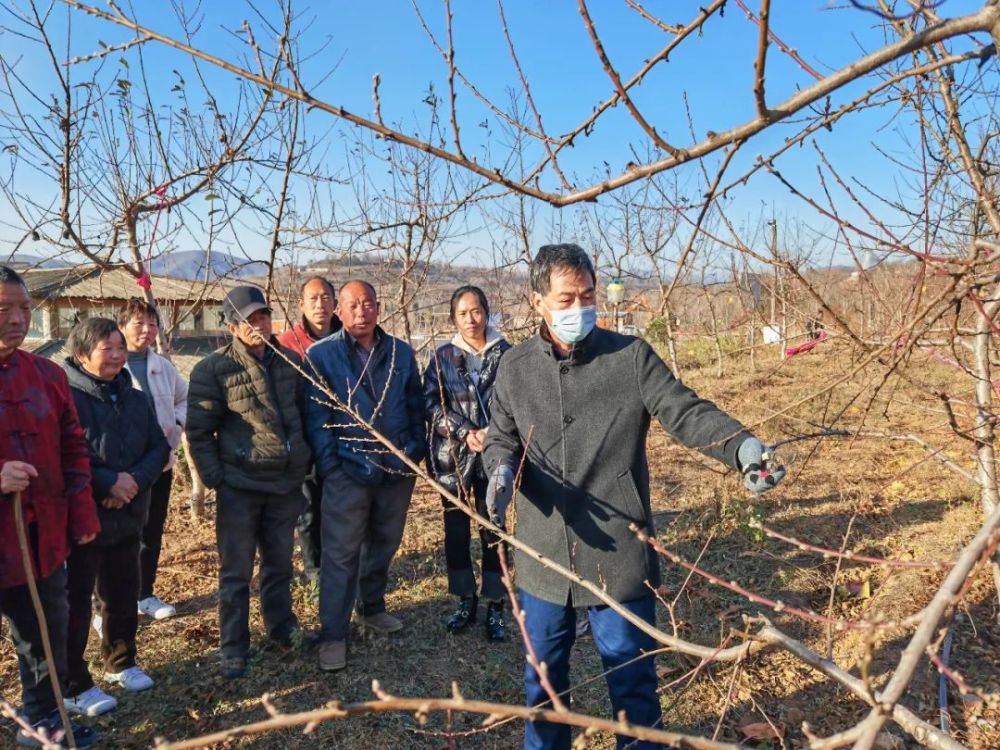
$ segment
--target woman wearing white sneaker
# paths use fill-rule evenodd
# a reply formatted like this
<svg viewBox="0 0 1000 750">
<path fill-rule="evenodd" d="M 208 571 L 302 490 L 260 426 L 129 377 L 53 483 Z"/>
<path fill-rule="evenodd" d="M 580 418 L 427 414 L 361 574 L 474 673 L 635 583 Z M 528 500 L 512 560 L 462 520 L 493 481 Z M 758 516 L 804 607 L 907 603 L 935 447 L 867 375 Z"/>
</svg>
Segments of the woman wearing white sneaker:
<svg viewBox="0 0 1000 750">
<path fill-rule="evenodd" d="M 188 385 L 170 361 L 152 350 L 161 322 L 157 308 L 140 298 L 131 298 L 118 316 L 117 322 L 125 338 L 128 354 L 125 366 L 132 376 L 132 386 L 144 393 L 154 408 L 159 425 L 171 448 L 168 464 L 151 489 L 148 517 L 142 535 L 140 551 L 140 582 L 138 612 L 154 619 L 163 619 L 176 615 L 176 608 L 155 596 L 154 589 L 176 458 L 176 451 L 180 443 L 187 414 Z"/>
<path fill-rule="evenodd" d="M 90 453 L 91 482 L 101 527 L 99 537 L 90 545 L 73 545 L 67 564 L 68 624 L 65 702 L 69 712 L 93 716 L 114 709 L 117 701 L 94 685 L 84 655 L 89 636 L 94 588 L 101 603 L 101 651 L 105 680 L 132 692 L 151 688 L 154 682 L 136 665 L 137 597 L 139 589 L 139 541 L 148 510 L 150 490 L 168 461 L 169 448 L 153 409 L 143 394 L 132 388 L 131 377 L 123 368 L 127 356 L 124 337 L 113 320 L 93 317 L 76 325 L 66 344 L 71 354 L 63 364 Z"/>
</svg>

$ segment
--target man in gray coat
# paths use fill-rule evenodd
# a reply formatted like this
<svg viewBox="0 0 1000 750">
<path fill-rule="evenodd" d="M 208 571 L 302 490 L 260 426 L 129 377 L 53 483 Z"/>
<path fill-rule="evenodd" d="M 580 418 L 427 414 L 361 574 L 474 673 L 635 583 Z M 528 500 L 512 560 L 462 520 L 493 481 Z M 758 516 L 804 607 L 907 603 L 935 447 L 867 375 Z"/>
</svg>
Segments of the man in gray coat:
<svg viewBox="0 0 1000 750">
<path fill-rule="evenodd" d="M 756 493 L 774 486 L 784 470 L 769 471 L 764 446 L 735 420 L 679 382 L 646 341 L 596 328 L 596 278 L 589 256 L 577 245 L 546 245 L 539 250 L 531 269 L 531 301 L 544 321 L 538 333 L 506 354 L 499 367 L 484 458 L 492 479 L 486 502 L 495 521 L 502 524 L 518 467 L 523 463 L 521 484 L 516 498 L 517 537 L 545 556 L 598 585 L 621 604 L 650 623 L 655 623 L 655 603 L 651 592 L 659 583 L 658 556 L 629 529 L 632 523 L 653 534 L 646 441 L 652 416 L 676 439 L 742 472 L 748 487 Z M 631 723 L 656 727 L 661 717 L 653 658 L 638 658 L 656 647 L 652 639 L 590 593 L 524 554 L 515 555 L 521 608 L 525 611 L 528 636 L 556 692 L 569 689 L 569 654 L 575 638 L 575 607 L 585 607 L 607 676 L 614 717 L 624 710 Z M 542 722 L 527 722 L 524 748 L 570 748 L 570 727 Z M 549 700 L 533 667 L 525 667 L 526 705 L 537 706 Z M 619 736 L 619 748 L 632 741 Z M 631 743 L 629 747 L 652 747 L 647 743 Z"/>
</svg>

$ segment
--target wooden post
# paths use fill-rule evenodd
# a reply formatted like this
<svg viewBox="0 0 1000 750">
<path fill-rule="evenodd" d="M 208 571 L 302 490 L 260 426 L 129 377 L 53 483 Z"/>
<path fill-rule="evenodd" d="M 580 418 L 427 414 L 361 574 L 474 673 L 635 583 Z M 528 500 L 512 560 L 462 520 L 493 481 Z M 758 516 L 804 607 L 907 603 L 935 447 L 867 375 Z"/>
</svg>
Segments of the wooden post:
<svg viewBox="0 0 1000 750">
<path fill-rule="evenodd" d="M 71 723 L 65 708 L 60 681 L 56 669 L 48 632 L 48 624 L 38 593 L 31 553 L 24 523 L 21 492 L 15 492 L 13 501 L 16 532 L 21 552 L 22 561 L 31 600 L 36 614 L 50 681 L 65 733 L 68 747 L 75 750 L 76 746 Z"/>
</svg>

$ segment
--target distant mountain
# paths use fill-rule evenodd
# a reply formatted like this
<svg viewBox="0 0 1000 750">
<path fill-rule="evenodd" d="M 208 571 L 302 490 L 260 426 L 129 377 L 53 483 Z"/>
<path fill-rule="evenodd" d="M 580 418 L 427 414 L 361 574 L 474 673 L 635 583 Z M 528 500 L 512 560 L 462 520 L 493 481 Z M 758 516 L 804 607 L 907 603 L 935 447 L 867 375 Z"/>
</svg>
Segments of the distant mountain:
<svg viewBox="0 0 1000 750">
<path fill-rule="evenodd" d="M 195 250 L 171 252 L 152 261 L 152 275 L 162 275 L 194 280 L 206 278 L 206 269 L 208 278 L 212 279 L 220 277 L 235 278 L 264 275 L 267 273 L 267 265 L 259 261 L 247 261 L 222 253 L 209 253 Z"/>
<path fill-rule="evenodd" d="M 15 268 L 58 268 L 69 267 L 73 264 L 62 259 L 56 258 L 45 258 L 33 255 L 19 253 L 12 256 L 0 257 L 0 262 L 11 264 Z"/>
</svg>

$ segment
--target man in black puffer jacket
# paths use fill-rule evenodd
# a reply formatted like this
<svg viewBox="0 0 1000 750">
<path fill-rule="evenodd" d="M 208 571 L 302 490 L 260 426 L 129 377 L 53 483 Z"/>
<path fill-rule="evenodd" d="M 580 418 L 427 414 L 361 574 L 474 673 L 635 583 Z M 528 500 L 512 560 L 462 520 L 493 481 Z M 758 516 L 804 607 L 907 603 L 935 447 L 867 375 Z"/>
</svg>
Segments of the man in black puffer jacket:
<svg viewBox="0 0 1000 750">
<path fill-rule="evenodd" d="M 90 455 L 93 496 L 102 528 L 94 544 L 73 545 L 67 568 L 69 611 L 67 647 L 66 706 L 72 712 L 91 716 L 113 709 L 117 701 L 95 686 L 84 657 L 89 634 L 95 583 L 101 606 L 101 648 L 106 680 L 132 692 L 149 689 L 154 682 L 136 666 L 137 597 L 139 589 L 139 548 L 150 500 L 150 490 L 168 462 L 170 448 L 147 397 L 132 388 L 131 375 L 124 368 L 127 354 L 124 337 L 113 320 L 93 317 L 76 325 L 66 343 L 71 353 L 64 366 Z"/>
<path fill-rule="evenodd" d="M 298 355 L 279 346 L 271 331 L 271 312 L 260 289 L 246 286 L 232 289 L 223 303 L 233 341 L 199 362 L 191 372 L 186 431 L 195 465 L 206 486 L 217 490 L 216 534 L 220 558 L 219 585 L 220 637 L 226 677 L 243 676 L 250 644 L 249 621 L 249 590 L 256 550 L 260 548 L 261 608 L 267 635 L 278 643 L 288 644 L 299 625 L 291 603 L 292 560 L 294 528 L 303 504 L 301 486 L 310 463 L 310 451 L 303 436 L 301 408 L 304 381 L 298 371 Z"/>
</svg>

